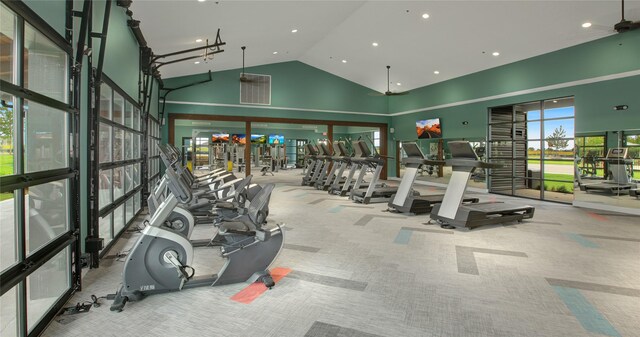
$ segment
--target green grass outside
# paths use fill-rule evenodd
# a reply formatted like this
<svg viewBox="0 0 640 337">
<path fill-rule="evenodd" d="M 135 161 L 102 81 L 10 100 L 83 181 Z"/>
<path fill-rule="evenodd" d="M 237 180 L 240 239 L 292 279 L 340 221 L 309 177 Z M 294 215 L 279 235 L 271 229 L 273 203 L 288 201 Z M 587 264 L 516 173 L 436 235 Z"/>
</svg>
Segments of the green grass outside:
<svg viewBox="0 0 640 337">
<path fill-rule="evenodd" d="M 544 175 L 545 183 L 544 181 L 545 186 L 545 190 L 550 191 L 555 191 L 565 193 L 573 193 L 574 185 L 573 181 L 574 179 L 573 175 L 547 173 Z M 561 180 L 566 182 L 549 181 L 551 180 Z"/>
<path fill-rule="evenodd" d="M 574 165 L 574 163 L 573 161 L 569 161 L 551 160 L 544 160 L 545 164 L 549 164 L 566 165 Z M 539 164 L 540 162 L 540 160 L 533 160 L 529 159 L 527 162 L 530 164 Z"/>
<path fill-rule="evenodd" d="M 596 175 L 593 177 L 603 178 L 604 176 L 603 169 L 596 169 Z M 633 174 L 633 178 L 636 179 L 640 179 L 640 170 L 634 170 Z M 588 176 L 587 178 L 589 178 Z"/>
<path fill-rule="evenodd" d="M 13 154 L 1 153 L 0 156 L 0 176 L 10 175 L 13 174 Z M 13 193 L 0 193 L 0 201 L 2 201 L 13 198 Z"/>
<path fill-rule="evenodd" d="M 1 153 L 0 156 L 0 176 L 8 175 L 13 174 L 13 154 Z"/>
</svg>

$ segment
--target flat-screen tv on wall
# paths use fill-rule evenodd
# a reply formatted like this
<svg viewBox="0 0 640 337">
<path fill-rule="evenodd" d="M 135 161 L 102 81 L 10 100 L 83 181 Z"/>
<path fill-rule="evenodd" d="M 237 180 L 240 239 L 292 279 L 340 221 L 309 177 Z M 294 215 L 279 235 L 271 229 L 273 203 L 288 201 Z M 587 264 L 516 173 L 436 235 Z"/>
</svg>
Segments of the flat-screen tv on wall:
<svg viewBox="0 0 640 337">
<path fill-rule="evenodd" d="M 269 134 L 268 143 L 271 144 L 284 144 L 284 136 L 282 135 L 271 134 L 270 136 Z"/>
<path fill-rule="evenodd" d="M 266 135 L 258 134 L 252 134 L 251 137 L 251 143 L 258 144 L 264 144 L 267 142 L 267 138 Z"/>
<path fill-rule="evenodd" d="M 416 128 L 418 139 L 442 138 L 442 133 L 441 126 L 439 117 L 434 119 L 420 120 L 416 122 Z"/>
<path fill-rule="evenodd" d="M 232 134 L 231 137 L 232 143 L 237 144 L 246 144 L 246 134 Z"/>
<path fill-rule="evenodd" d="M 211 142 L 214 143 L 228 143 L 229 141 L 229 135 L 227 132 L 226 134 L 220 133 L 213 133 L 211 137 Z"/>
</svg>

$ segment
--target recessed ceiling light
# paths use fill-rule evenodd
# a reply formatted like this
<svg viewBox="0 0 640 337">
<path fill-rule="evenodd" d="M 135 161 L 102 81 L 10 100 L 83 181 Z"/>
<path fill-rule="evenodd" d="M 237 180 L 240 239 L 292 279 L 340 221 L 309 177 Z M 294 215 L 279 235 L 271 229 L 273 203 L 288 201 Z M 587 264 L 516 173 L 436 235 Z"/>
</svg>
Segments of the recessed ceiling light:
<svg viewBox="0 0 640 337">
<path fill-rule="evenodd" d="M 276 51 L 274 51 L 273 54 L 274 55 L 278 54 L 278 52 Z"/>
<path fill-rule="evenodd" d="M 373 42 L 372 45 L 372 46 L 377 47 L 379 44 L 377 42 Z"/>
<path fill-rule="evenodd" d="M 440 73 L 437 69 L 435 72 L 434 70 L 434 74 L 436 74 L 436 75 Z"/>
<path fill-rule="evenodd" d="M 395 83 L 398 85 L 396 86 L 400 86 L 403 84 L 399 82 Z"/>
<path fill-rule="evenodd" d="M 207 0 L 196 0 L 199 2 L 204 2 Z"/>
<path fill-rule="evenodd" d="M 582 24 L 583 29 L 584 28 L 588 28 L 592 26 L 592 23 L 588 22 L 586 22 Z"/>
<path fill-rule="evenodd" d="M 296 29 L 294 29 L 290 32 L 292 33 L 296 33 L 299 31 Z"/>
<path fill-rule="evenodd" d="M 557 100 L 553 100 L 553 103 L 557 103 L 558 101 Z"/>
<path fill-rule="evenodd" d="M 498 52 L 493 52 L 492 55 L 494 56 L 498 56 L 501 54 Z"/>
<path fill-rule="evenodd" d="M 347 60 L 344 60 L 343 58 L 342 63 L 347 63 Z"/>
<path fill-rule="evenodd" d="M 423 14 L 422 15 L 423 20 L 424 19 L 428 19 L 429 18 L 429 14 L 425 13 Z"/>
<path fill-rule="evenodd" d="M 198 43 L 202 42 L 204 40 L 200 39 L 196 39 L 195 42 Z"/>
<path fill-rule="evenodd" d="M 201 62 L 199 61 L 195 61 L 194 64 L 198 64 Z"/>
</svg>

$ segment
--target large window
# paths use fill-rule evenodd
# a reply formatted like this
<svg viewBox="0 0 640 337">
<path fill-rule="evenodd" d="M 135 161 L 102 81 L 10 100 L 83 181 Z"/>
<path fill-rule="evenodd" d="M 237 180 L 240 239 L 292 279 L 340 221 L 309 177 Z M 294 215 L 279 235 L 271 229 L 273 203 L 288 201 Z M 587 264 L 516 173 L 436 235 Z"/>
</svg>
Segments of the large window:
<svg viewBox="0 0 640 337">
<path fill-rule="evenodd" d="M 77 150 L 71 140 L 78 137 L 72 122 L 76 110 L 69 105 L 70 89 L 69 72 L 71 44 L 40 18 L 35 16 L 19 0 L 0 3 L 0 253 L 0 336 L 23 336 L 40 334 L 50 319 L 72 294 L 72 284 L 77 284 L 80 276 L 73 263 L 79 261 L 77 254 L 77 230 L 78 180 L 76 173 L 79 168 L 76 159 Z"/>
<path fill-rule="evenodd" d="M 100 108 L 99 141 L 98 203 L 100 208 L 99 233 L 105 242 L 105 248 L 128 225 L 140 209 L 140 203 L 135 201 L 140 200 L 141 188 L 140 171 L 141 173 L 142 154 L 140 150 L 140 144 L 142 137 L 139 107 L 135 101 L 122 92 L 118 87 L 107 78 L 103 77 L 105 81 L 100 85 Z"/>
<path fill-rule="evenodd" d="M 591 135 L 589 136 L 580 136 L 576 137 L 576 163 L 578 166 L 580 175 L 586 177 L 594 177 L 602 174 L 604 162 L 597 159 L 606 156 L 606 137 L 603 135 Z"/>
</svg>

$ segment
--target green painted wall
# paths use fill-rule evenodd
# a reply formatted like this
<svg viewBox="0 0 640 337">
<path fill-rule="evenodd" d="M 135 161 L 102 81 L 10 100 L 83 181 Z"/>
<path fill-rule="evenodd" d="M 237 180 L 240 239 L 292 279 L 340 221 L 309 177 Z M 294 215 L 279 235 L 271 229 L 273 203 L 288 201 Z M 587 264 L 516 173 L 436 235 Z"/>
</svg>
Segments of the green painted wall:
<svg viewBox="0 0 640 337">
<path fill-rule="evenodd" d="M 66 6 L 66 2 L 60 0 L 56 1 L 52 0 L 23 0 L 24 3 L 58 32 L 61 36 L 65 37 Z"/>
<path fill-rule="evenodd" d="M 635 31 L 612 36 L 498 67 L 413 90 L 410 95 L 391 97 L 389 101 L 389 111 L 393 113 L 490 96 L 522 90 L 623 72 L 640 69 L 640 31 Z"/>
<path fill-rule="evenodd" d="M 304 109 L 313 109 L 364 112 L 387 114 L 386 97 L 373 97 L 368 95 L 372 90 L 298 61 L 293 61 L 246 68 L 246 73 L 253 73 L 271 75 L 272 79 L 272 97 L 271 106 Z M 214 103 L 239 104 L 240 100 L 239 91 L 240 84 L 239 79 L 241 69 L 213 72 L 213 81 L 171 93 L 167 100 Z M 200 80 L 206 79 L 206 74 L 195 75 L 168 79 L 164 80 L 166 87 L 174 87 Z M 290 116 L 294 118 L 299 118 L 311 112 L 300 113 Z M 173 109 L 168 112 L 173 113 Z"/>
<path fill-rule="evenodd" d="M 488 111 L 490 107 L 561 97 L 574 96 L 576 113 L 575 128 L 577 133 L 632 129 L 640 128 L 640 76 L 635 76 L 532 93 L 474 103 L 464 104 L 464 101 L 601 76 L 640 70 L 640 30 L 623 34 L 618 34 L 602 39 L 499 67 L 413 90 L 410 95 L 389 98 L 390 113 L 422 109 L 461 102 L 462 104 L 451 107 L 393 116 L 390 127 L 395 127 L 395 133 L 390 135 L 390 155 L 395 157 L 395 140 L 416 140 L 415 125 L 416 120 L 440 117 L 444 139 L 475 139 L 486 138 L 487 131 Z M 613 111 L 614 105 L 628 104 L 629 111 Z M 395 165 L 390 161 L 390 176 L 395 175 Z"/>
<path fill-rule="evenodd" d="M 140 67 L 139 62 L 139 50 L 137 42 L 131 30 L 127 25 L 128 16 L 126 16 L 124 8 L 117 6 L 113 0 L 110 12 L 110 17 L 108 30 L 103 72 L 132 98 L 138 100 L 138 76 Z M 105 5 L 105 0 L 94 0 L 93 23 L 93 32 L 101 32 L 102 28 Z M 94 47 L 93 53 L 94 67 L 97 66 L 97 61 L 100 48 L 99 39 L 93 39 Z"/>
<path fill-rule="evenodd" d="M 203 104 L 184 104 L 166 103 L 165 114 L 197 114 L 264 117 L 290 119 L 310 119 L 338 121 L 362 121 L 382 123 L 389 123 L 390 119 L 386 114 L 388 109 L 386 97 L 373 97 L 368 95 L 372 90 L 297 61 L 246 68 L 247 73 L 267 74 L 272 76 L 272 106 L 240 105 L 239 91 L 240 87 L 239 78 L 241 70 L 237 69 L 213 73 L 213 81 L 173 92 L 167 97 L 167 101 L 186 102 L 195 102 Z M 176 87 L 206 79 L 205 74 L 166 79 L 165 87 Z M 168 140 L 168 126 L 165 125 L 162 132 L 164 141 Z M 307 111 L 304 109 L 337 111 L 338 112 L 318 111 Z M 225 106 L 205 105 L 210 103 L 229 105 Z M 349 112 L 363 112 L 369 114 L 357 114 Z"/>
</svg>

